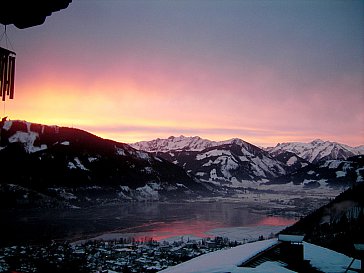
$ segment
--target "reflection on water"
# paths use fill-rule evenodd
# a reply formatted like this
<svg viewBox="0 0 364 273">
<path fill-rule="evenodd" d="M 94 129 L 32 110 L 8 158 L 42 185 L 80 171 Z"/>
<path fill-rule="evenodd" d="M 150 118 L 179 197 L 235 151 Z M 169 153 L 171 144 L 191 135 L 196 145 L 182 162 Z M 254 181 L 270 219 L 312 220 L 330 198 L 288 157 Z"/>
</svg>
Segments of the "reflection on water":
<svg viewBox="0 0 364 273">
<path fill-rule="evenodd" d="M 157 202 L 153 203 L 130 203 L 114 206 L 79 209 L 49 210 L 24 210 L 0 211 L 0 216 L 2 220 L 3 231 L 0 235 L 0 243 L 4 244 L 28 242 L 35 242 L 53 239 L 69 239 L 74 240 L 89 237 L 94 237 L 98 235 L 108 233 L 138 234 L 138 236 L 145 234 L 159 240 L 170 237 L 188 235 L 199 237 L 206 237 L 205 232 L 212 229 L 234 227 L 262 226 L 267 225 L 280 226 L 292 224 L 294 219 L 268 216 L 252 212 L 248 208 L 236 203 L 225 203 L 221 202 L 207 203 L 168 203 Z"/>
<path fill-rule="evenodd" d="M 202 238 L 207 237 L 206 231 L 216 228 L 220 228 L 227 227 L 223 223 L 205 220 L 197 219 L 191 219 L 187 220 L 184 220 L 168 222 L 159 222 L 154 224 L 147 227 L 143 230 L 129 229 L 127 233 L 123 230 L 117 233 L 122 235 L 114 234 L 108 234 L 109 238 L 112 237 L 116 238 L 124 235 L 131 236 L 138 240 L 143 239 L 143 237 L 148 237 L 158 241 L 173 237 L 177 237 L 186 236 Z M 105 234 L 100 237 L 105 238 Z M 133 233 L 128 233 L 131 231 Z M 115 237 L 112 235 L 116 235 Z"/>
<path fill-rule="evenodd" d="M 189 239 L 198 238 L 205 238 L 213 236 L 220 236 L 225 233 L 226 237 L 233 236 L 229 239 L 234 239 L 234 237 L 238 236 L 238 240 L 242 239 L 239 237 L 249 238 L 253 233 L 257 237 L 265 233 L 278 232 L 285 226 L 293 224 L 296 220 L 280 217 L 274 217 L 273 216 L 262 218 L 259 222 L 252 223 L 244 228 L 239 225 L 233 226 L 217 221 L 212 221 L 200 219 L 192 219 L 168 222 L 156 222 L 137 227 L 134 227 L 103 234 L 92 239 L 116 240 L 122 238 L 133 238 L 140 241 L 147 240 L 151 238 L 155 240 L 160 241 L 170 238 L 177 240 L 184 237 Z M 241 234 L 246 232 L 247 236 Z"/>
<path fill-rule="evenodd" d="M 295 221 L 294 219 L 290 218 L 268 216 L 269 217 L 265 217 L 255 224 L 257 226 L 287 226 L 292 225 Z"/>
</svg>

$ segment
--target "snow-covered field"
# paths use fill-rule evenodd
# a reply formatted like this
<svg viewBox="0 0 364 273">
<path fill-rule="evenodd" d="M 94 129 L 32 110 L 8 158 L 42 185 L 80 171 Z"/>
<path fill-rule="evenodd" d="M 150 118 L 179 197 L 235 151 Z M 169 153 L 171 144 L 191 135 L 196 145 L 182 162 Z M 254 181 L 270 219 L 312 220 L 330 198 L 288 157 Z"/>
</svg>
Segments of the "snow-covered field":
<svg viewBox="0 0 364 273">
<path fill-rule="evenodd" d="M 303 185 L 293 185 L 293 183 L 283 184 L 276 184 L 268 185 L 262 184 L 255 188 L 250 183 L 252 182 L 246 182 L 244 186 L 249 188 L 243 191 L 236 190 L 236 191 L 232 196 L 199 198 L 199 201 L 236 202 L 251 208 L 251 210 L 260 213 L 286 216 L 289 217 L 301 217 L 308 214 L 314 210 L 327 203 L 341 193 L 345 189 L 324 187 L 309 189 L 309 190 Z"/>
<path fill-rule="evenodd" d="M 294 272 L 283 267 L 285 266 L 278 262 L 266 262 L 254 268 L 238 267 L 240 265 L 245 261 L 264 250 L 277 243 L 277 239 L 269 239 L 271 240 L 260 241 L 241 245 L 230 249 L 217 251 L 203 255 L 178 265 L 166 269 L 159 272 L 164 273 L 198 273 L 225 272 L 238 273 L 249 272 L 272 273 L 279 273 Z M 310 260 L 312 266 L 323 272 L 338 273 L 344 272 L 351 262 L 352 258 L 328 249 L 304 242 L 304 256 L 305 260 Z M 359 269 L 361 264 L 357 259 L 352 265 L 351 268 Z"/>
</svg>

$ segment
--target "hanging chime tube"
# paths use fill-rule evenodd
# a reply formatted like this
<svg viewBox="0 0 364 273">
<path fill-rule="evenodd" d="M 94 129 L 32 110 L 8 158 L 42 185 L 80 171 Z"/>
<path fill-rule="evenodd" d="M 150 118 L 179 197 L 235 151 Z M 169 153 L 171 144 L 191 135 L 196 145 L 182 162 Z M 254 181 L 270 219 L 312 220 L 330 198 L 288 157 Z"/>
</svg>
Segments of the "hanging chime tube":
<svg viewBox="0 0 364 273">
<path fill-rule="evenodd" d="M 3 58 L 4 60 L 3 55 L 0 55 L 0 97 L 3 97 L 2 91 L 3 89 Z"/>
<path fill-rule="evenodd" d="M 10 92 L 9 97 L 10 99 L 14 99 L 14 88 L 15 72 L 15 57 L 10 56 L 11 69 L 10 74 L 10 86 L 9 84 Z"/>
<path fill-rule="evenodd" d="M 14 90 L 15 68 L 15 56 L 14 58 L 15 53 L 6 49 L 0 47 L 0 96 L 2 97 L 2 101 L 5 101 L 6 96 L 9 96 L 10 100 L 14 98 Z"/>
</svg>

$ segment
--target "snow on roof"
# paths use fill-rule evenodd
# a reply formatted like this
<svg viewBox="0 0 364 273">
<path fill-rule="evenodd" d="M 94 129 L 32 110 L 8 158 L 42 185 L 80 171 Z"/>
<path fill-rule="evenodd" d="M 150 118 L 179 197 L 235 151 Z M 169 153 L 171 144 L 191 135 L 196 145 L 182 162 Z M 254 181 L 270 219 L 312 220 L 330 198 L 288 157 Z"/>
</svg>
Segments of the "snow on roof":
<svg viewBox="0 0 364 273">
<path fill-rule="evenodd" d="M 278 236 L 278 240 L 281 241 L 287 242 L 300 243 L 303 241 L 304 237 L 303 235 L 291 235 L 283 234 L 279 234 Z"/>
<path fill-rule="evenodd" d="M 271 239 L 272 240 L 259 241 L 238 246 L 230 249 L 213 252 L 203 255 L 178 265 L 166 269 L 159 272 L 164 273 L 220 273 L 224 272 L 239 273 L 251 273 L 255 272 L 264 273 L 285 273 L 294 272 L 284 268 L 284 265 L 278 262 L 265 262 L 255 268 L 241 267 L 237 267 L 250 258 L 272 246 L 279 242 L 275 239 Z M 340 253 L 309 243 L 303 242 L 304 248 L 304 258 L 310 262 L 313 267 L 323 272 L 337 273 L 344 272 L 351 262 L 352 258 Z M 351 267 L 359 270 L 361 265 L 359 260 L 355 260 Z"/>
<path fill-rule="evenodd" d="M 283 267 L 281 263 L 268 261 L 268 262 L 263 263 L 261 264 L 255 268 L 240 268 L 236 267 L 236 270 L 230 272 L 242 273 L 244 272 L 255 273 L 294 273 L 296 272 Z"/>
<path fill-rule="evenodd" d="M 358 251 L 363 251 L 364 249 L 364 244 L 354 244 L 355 249 Z"/>
<path fill-rule="evenodd" d="M 237 266 L 238 266 L 248 259 L 254 256 L 260 252 L 278 243 L 277 239 L 270 239 L 272 240 L 258 241 L 253 243 L 245 244 L 229 249 L 225 250 L 221 250 L 209 253 L 198 257 L 181 264 L 166 269 L 160 272 L 167 273 L 171 272 L 176 273 L 200 273 L 223 272 L 248 272 L 246 271 L 242 271 Z M 266 271 L 269 272 L 278 272 L 276 271 Z"/>
<path fill-rule="evenodd" d="M 340 253 L 312 244 L 304 242 L 304 260 L 310 260 L 311 265 L 319 270 L 323 272 L 338 273 L 344 272 L 352 261 L 352 258 Z M 361 265 L 359 260 L 355 260 L 351 267 L 351 268 L 360 269 L 360 265 Z"/>
</svg>

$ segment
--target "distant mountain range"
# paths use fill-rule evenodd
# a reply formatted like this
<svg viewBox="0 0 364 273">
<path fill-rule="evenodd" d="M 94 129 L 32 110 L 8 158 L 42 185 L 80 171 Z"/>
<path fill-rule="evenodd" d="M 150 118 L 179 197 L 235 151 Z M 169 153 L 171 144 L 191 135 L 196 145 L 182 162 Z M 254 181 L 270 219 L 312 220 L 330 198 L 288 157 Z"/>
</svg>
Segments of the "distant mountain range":
<svg viewBox="0 0 364 273">
<path fill-rule="evenodd" d="M 299 184 L 308 189 L 324 187 L 347 187 L 351 184 L 364 181 L 364 167 L 363 156 L 358 155 L 363 152 L 363 146 L 354 148 L 341 144 L 316 140 L 310 143 L 289 143 L 279 144 L 273 148 L 263 149 L 237 138 L 224 141 L 212 141 L 196 137 L 172 137 L 140 142 L 130 145 L 101 138 L 79 129 L 54 126 L 48 126 L 21 121 L 1 121 L 0 126 L 0 163 L 1 169 L 0 192 L 0 207 L 9 206 L 44 206 L 83 205 L 107 202 L 118 202 L 128 200 L 166 200 L 172 198 L 192 198 L 240 193 L 244 193 L 246 188 L 269 190 L 276 184 L 285 184 L 294 187 Z"/>
<path fill-rule="evenodd" d="M 315 163 L 321 160 L 348 159 L 346 158 L 358 155 L 364 155 L 364 145 L 356 147 L 351 147 L 344 144 L 317 139 L 309 143 L 295 142 L 290 142 L 278 144 L 274 147 L 270 147 L 263 149 L 275 157 L 285 152 L 289 152 L 311 163 Z M 186 137 L 182 135 L 178 137 L 171 136 L 166 139 L 162 139 L 158 138 L 150 141 L 140 141 L 129 145 L 136 149 L 151 152 L 191 151 L 201 151 L 205 149 L 222 145 L 240 142 L 248 143 L 240 139 L 236 138 L 223 141 L 212 141 L 207 139 L 203 139 L 197 136 L 193 137 Z"/>
<path fill-rule="evenodd" d="M 234 139 L 217 142 L 195 137 L 173 136 L 166 139 L 159 139 L 131 144 L 132 147 L 153 153 L 184 168 L 188 173 L 192 174 L 202 180 L 222 185 L 236 187 L 242 186 L 242 182 L 246 180 L 259 182 L 284 183 L 294 182 L 296 184 L 304 184 L 310 187 L 319 187 L 320 185 L 341 186 L 363 180 L 363 163 L 359 155 L 364 154 L 364 146 L 352 147 L 334 142 L 315 140 L 309 143 L 287 143 L 279 144 L 273 148 L 262 149 L 240 139 Z"/>
</svg>

